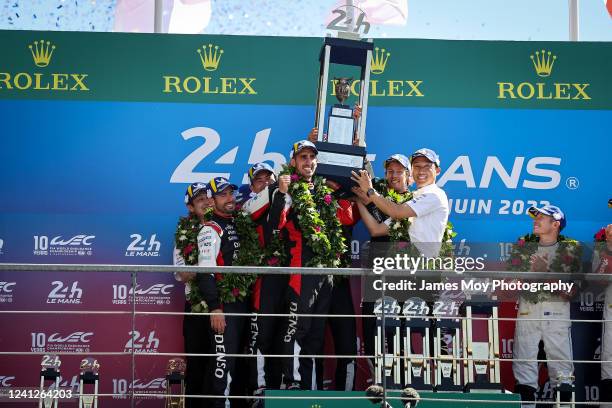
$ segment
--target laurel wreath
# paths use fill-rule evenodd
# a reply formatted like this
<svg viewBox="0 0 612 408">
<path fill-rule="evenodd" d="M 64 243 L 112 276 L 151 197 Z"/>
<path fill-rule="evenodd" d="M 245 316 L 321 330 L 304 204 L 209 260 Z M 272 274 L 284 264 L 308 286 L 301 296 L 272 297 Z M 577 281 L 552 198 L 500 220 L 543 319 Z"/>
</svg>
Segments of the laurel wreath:
<svg viewBox="0 0 612 408">
<path fill-rule="evenodd" d="M 314 255 L 304 266 L 311 267 L 331 267 L 336 268 L 341 265 L 341 258 L 347 249 L 342 231 L 342 226 L 337 216 L 338 202 L 332 195 L 333 191 L 325 185 L 325 179 L 321 177 L 314 177 L 312 181 L 313 190 L 311 194 L 310 184 L 297 174 L 295 167 L 284 165 L 279 175 L 290 175 L 291 181 L 288 192 L 292 200 L 292 209 L 296 212 L 299 226 L 302 232 L 302 236 L 313 251 Z"/>
<path fill-rule="evenodd" d="M 267 253 L 260 248 L 255 224 L 246 212 L 240 210 L 234 213 L 234 220 L 240 244 L 236 260 L 232 263 L 236 266 L 262 266 Z M 198 235 L 203 225 L 195 215 L 180 218 L 175 235 L 175 244 L 185 261 L 186 265 L 197 265 L 199 255 L 198 242 Z M 247 296 L 252 285 L 256 279 L 256 274 L 228 274 L 215 281 L 219 295 L 219 300 L 223 303 L 231 303 L 244 300 Z M 187 283 L 189 287 L 187 300 L 191 305 L 191 311 L 195 313 L 208 312 L 208 306 L 203 299 L 195 278 Z M 204 214 L 204 221 L 210 220 L 212 213 L 212 208 Z"/>
<path fill-rule="evenodd" d="M 548 269 L 555 272 L 576 272 L 580 270 L 582 249 L 577 241 L 559 234 L 557 241 L 559 245 L 556 251 L 555 256 Z M 508 261 L 508 269 L 514 271 L 526 272 L 531 270 L 531 257 L 535 252 L 537 245 L 529 245 L 529 243 L 539 243 L 539 238 L 535 234 L 531 233 L 519 237 L 517 241 L 512 247 Z M 543 291 L 534 293 L 523 293 L 521 296 L 532 303 L 536 303 L 550 299 L 551 295 L 549 291 Z"/>
<path fill-rule="evenodd" d="M 403 193 L 399 193 L 394 190 L 389 188 L 386 180 L 379 178 L 373 180 L 373 186 L 376 191 L 384 197 L 397 204 L 403 204 L 413 198 L 413 192 L 409 191 Z M 408 218 L 397 220 L 394 218 L 389 226 L 389 238 L 391 242 L 410 242 L 409 229 L 411 223 Z M 452 222 L 448 221 L 447 222 L 442 239 L 442 246 L 440 252 L 440 256 L 449 256 L 453 255 L 453 248 L 452 239 L 458 234 L 454 231 Z M 414 255 L 418 256 L 417 250 Z M 395 249 L 404 249 L 400 247 Z"/>
<path fill-rule="evenodd" d="M 381 195 L 392 202 L 398 204 L 402 204 L 412 199 L 413 193 L 409 191 L 402 193 L 397 192 L 393 189 L 388 188 L 387 180 L 381 179 L 375 179 L 373 183 L 374 189 Z M 408 230 L 411 224 L 411 223 L 407 217 L 402 219 L 392 219 L 392 220 L 389 226 L 389 239 L 393 242 L 406 242 L 410 241 Z"/>
</svg>

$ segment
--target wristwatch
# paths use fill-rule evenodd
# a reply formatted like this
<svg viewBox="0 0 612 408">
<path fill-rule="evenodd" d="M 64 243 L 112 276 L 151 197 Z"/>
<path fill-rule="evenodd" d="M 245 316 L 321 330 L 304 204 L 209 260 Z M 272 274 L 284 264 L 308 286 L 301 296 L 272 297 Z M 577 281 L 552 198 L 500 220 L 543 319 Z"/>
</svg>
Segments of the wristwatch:
<svg viewBox="0 0 612 408">
<path fill-rule="evenodd" d="M 368 197 L 369 197 L 377 192 L 376 191 L 374 188 L 369 188 L 366 193 Z"/>
</svg>

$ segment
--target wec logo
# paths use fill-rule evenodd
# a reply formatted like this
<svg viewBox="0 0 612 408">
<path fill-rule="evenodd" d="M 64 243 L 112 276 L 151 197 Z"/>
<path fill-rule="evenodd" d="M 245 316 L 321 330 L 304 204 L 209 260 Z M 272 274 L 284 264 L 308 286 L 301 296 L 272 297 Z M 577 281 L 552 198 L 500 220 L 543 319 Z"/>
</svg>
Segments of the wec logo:
<svg viewBox="0 0 612 408">
<path fill-rule="evenodd" d="M 91 241 L 96 237 L 92 235 L 88 235 L 80 234 L 82 235 L 77 235 L 67 240 L 63 240 L 61 235 L 53 238 L 50 243 L 53 246 L 90 246 L 92 245 Z"/>
<path fill-rule="evenodd" d="M 63 335 L 57 332 L 47 336 L 47 334 L 42 332 L 35 333 L 31 333 L 31 352 L 43 352 L 47 351 L 58 352 L 89 352 L 89 344 L 94 333 L 93 332 L 77 331 L 67 335 Z"/>
<path fill-rule="evenodd" d="M 113 285 L 113 304 L 127 304 L 133 302 L 137 304 L 164 305 L 170 304 L 170 300 L 174 284 L 168 284 L 158 283 L 148 287 L 142 288 L 138 285 L 134 288 L 132 288 L 127 285 Z"/>
<path fill-rule="evenodd" d="M 2 293 L 9 294 L 13 292 L 13 288 L 16 284 L 16 282 L 8 282 L 0 281 L 0 293 Z"/>
<path fill-rule="evenodd" d="M 130 388 L 141 390 L 147 389 L 152 390 L 150 389 L 159 390 L 166 389 L 166 380 L 163 378 L 157 378 L 152 380 L 147 383 L 141 382 L 141 380 L 136 379 Z"/>
<path fill-rule="evenodd" d="M 136 290 L 130 288 L 129 294 L 131 295 L 135 294 L 136 295 L 167 295 L 171 294 L 171 289 L 175 286 L 171 284 L 166 285 L 162 284 L 155 284 L 150 287 L 146 289 L 140 289 L 137 284 Z"/>
<path fill-rule="evenodd" d="M 48 343 L 87 343 L 90 341 L 90 337 L 95 333 L 91 332 L 86 332 L 78 331 L 71 334 L 65 337 L 60 337 L 59 333 L 55 333 L 48 337 Z"/>
<path fill-rule="evenodd" d="M 43 235 L 34 235 L 34 255 L 77 256 L 92 255 L 92 242 L 95 237 L 94 235 L 79 234 L 64 240 L 62 234 L 49 239 L 49 236 Z"/>
<path fill-rule="evenodd" d="M 77 331 L 68 335 L 64 337 L 58 333 L 54 333 L 47 337 L 45 333 L 31 333 L 32 341 L 32 347 L 45 347 L 49 343 L 89 343 L 94 333 L 90 332 Z"/>
<path fill-rule="evenodd" d="M 494 172 L 507 189 L 516 189 L 520 187 L 528 189 L 547 190 L 556 188 L 560 184 L 561 176 L 560 172 L 556 170 L 561 164 L 561 158 L 555 157 L 534 157 L 525 162 L 525 157 L 515 157 L 509 172 L 497 156 L 487 156 L 480 179 L 477 186 L 471 161 L 469 156 L 458 156 L 438 180 L 437 185 L 443 187 L 448 181 L 463 182 L 467 188 L 489 188 Z"/>
<path fill-rule="evenodd" d="M 155 394 L 162 393 L 167 387 L 166 379 L 159 377 L 151 380 L 147 382 L 140 379 L 136 379 L 132 382 L 126 379 L 112 379 L 113 389 L 113 394 L 121 395 L 126 394 L 131 390 L 135 390 L 139 393 L 150 394 Z M 114 396 L 113 398 L 123 399 L 126 396 Z"/>
<path fill-rule="evenodd" d="M 0 386 L 3 387 L 10 387 L 12 386 L 11 381 L 15 380 L 16 377 L 14 376 L 0 376 Z"/>
</svg>

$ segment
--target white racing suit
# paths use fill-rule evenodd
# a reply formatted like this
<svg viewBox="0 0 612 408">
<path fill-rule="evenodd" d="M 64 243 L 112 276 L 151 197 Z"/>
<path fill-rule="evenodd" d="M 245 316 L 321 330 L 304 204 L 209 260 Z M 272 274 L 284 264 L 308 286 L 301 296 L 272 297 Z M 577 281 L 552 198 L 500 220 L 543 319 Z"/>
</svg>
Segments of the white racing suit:
<svg viewBox="0 0 612 408">
<path fill-rule="evenodd" d="M 520 296 L 514 339 L 514 360 L 534 360 L 532 361 L 513 361 L 513 373 L 517 383 L 516 392 L 520 393 L 522 401 L 533 401 L 532 404 L 523 404 L 523 407 L 535 407 L 535 393 L 538 387 L 538 373 L 539 365 L 537 361 L 539 342 L 543 341 L 547 360 L 562 360 L 560 361 L 547 361 L 548 373 L 551 386 L 555 388 L 562 383 L 573 384 L 569 377 L 573 375 L 573 360 L 570 313 L 570 302 L 554 294 L 544 294 L 538 296 L 538 300 L 528 300 L 524 297 Z M 549 246 L 539 246 L 536 254 L 548 256 L 549 266 L 554 258 L 559 244 Z"/>
<path fill-rule="evenodd" d="M 553 388 L 559 384 L 557 380 L 558 375 L 569 376 L 573 373 L 573 359 L 571 335 L 570 308 L 570 302 L 557 298 L 553 300 L 532 303 L 522 298 L 519 301 L 519 308 L 514 340 L 514 359 L 519 359 L 537 360 L 538 348 L 541 339 L 544 343 L 544 349 L 548 360 L 567 360 L 562 362 L 548 361 L 547 364 L 549 377 Z M 534 361 L 513 361 L 513 373 L 518 384 L 527 385 L 537 390 L 538 384 L 538 363 Z M 542 321 L 530 321 L 524 319 L 545 319 Z"/>
</svg>

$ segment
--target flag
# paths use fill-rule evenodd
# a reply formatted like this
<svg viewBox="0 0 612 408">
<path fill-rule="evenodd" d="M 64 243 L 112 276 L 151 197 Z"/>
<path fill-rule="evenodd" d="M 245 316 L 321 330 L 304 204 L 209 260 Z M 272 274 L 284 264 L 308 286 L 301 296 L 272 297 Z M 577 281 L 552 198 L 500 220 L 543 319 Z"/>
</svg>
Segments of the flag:
<svg viewBox="0 0 612 408">
<path fill-rule="evenodd" d="M 162 6 L 162 32 L 174 33 L 193 34 L 201 33 L 208 25 L 210 21 L 212 12 L 212 0 L 167 0 L 161 2 Z M 154 32 L 155 6 L 155 2 L 151 0 L 117 0 L 115 12 L 114 32 Z"/>
</svg>

